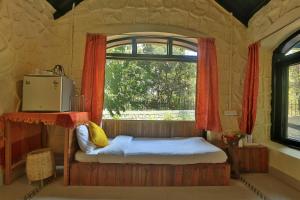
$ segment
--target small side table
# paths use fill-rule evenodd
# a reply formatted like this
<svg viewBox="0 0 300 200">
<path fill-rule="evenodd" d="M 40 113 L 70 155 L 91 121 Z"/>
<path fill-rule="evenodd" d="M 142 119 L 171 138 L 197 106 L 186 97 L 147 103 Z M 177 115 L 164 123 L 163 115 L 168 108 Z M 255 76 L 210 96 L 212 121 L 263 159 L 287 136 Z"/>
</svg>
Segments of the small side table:
<svg viewBox="0 0 300 200">
<path fill-rule="evenodd" d="M 242 147 L 239 147 L 235 145 L 231 145 L 225 144 L 222 142 L 213 142 L 213 144 L 217 146 L 226 152 L 228 156 L 228 162 L 230 163 L 231 167 L 231 177 L 234 178 L 239 178 L 241 172 L 242 173 L 266 173 L 268 172 L 269 164 L 269 157 L 268 148 L 264 146 L 259 144 L 255 145 L 254 144 L 250 145 L 246 145 Z"/>
<path fill-rule="evenodd" d="M 239 161 L 239 168 L 240 172 L 247 173 L 266 173 L 268 172 L 269 164 L 269 152 L 267 147 L 259 144 L 255 145 L 250 145 L 248 146 L 246 145 L 240 148 L 238 148 L 237 154 Z"/>
<path fill-rule="evenodd" d="M 228 154 L 232 169 L 232 178 L 239 178 L 241 172 L 242 173 L 267 173 L 268 171 L 269 165 L 268 160 L 269 162 L 269 157 L 268 148 L 262 145 L 256 144 L 258 145 L 252 145 L 240 147 L 234 146 L 228 146 Z"/>
</svg>

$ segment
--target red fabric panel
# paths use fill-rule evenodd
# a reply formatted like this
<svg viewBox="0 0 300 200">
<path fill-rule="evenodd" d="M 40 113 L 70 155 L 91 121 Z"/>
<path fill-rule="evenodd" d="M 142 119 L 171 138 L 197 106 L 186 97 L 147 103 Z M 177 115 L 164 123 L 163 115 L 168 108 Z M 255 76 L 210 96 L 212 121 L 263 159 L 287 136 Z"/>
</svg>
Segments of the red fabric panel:
<svg viewBox="0 0 300 200">
<path fill-rule="evenodd" d="M 6 120 L 10 121 L 11 125 L 12 154 L 12 160 L 14 164 L 26 156 L 27 153 L 33 150 L 37 149 L 41 147 L 41 133 L 40 126 L 36 124 L 42 123 L 48 125 L 58 125 L 67 128 L 72 128 L 79 124 L 88 122 L 89 118 L 87 112 L 70 112 L 48 113 L 41 113 L 19 112 L 13 113 L 6 113 L 0 116 L 0 167 L 4 167 L 4 137 L 3 139 L 4 131 L 4 121 Z"/>
<path fill-rule="evenodd" d="M 0 169 L 3 168 L 4 168 L 4 161 L 5 163 L 4 156 L 4 117 L 2 116 L 0 116 Z"/>
<path fill-rule="evenodd" d="M 0 148 L 0 169 L 4 169 L 5 163 L 5 159 L 4 155 L 5 155 L 4 151 L 4 147 L 2 148 Z"/>
<path fill-rule="evenodd" d="M 68 128 L 74 127 L 79 124 L 86 123 L 89 119 L 88 113 L 86 112 L 67 112 L 69 113 L 64 113 L 58 114 L 56 120 L 55 125 L 56 125 Z"/>
<path fill-rule="evenodd" d="M 40 113 L 20 112 L 16 112 L 14 113 L 7 113 L 3 115 L 3 118 L 10 121 L 15 122 L 37 123 L 43 123 L 47 125 L 58 125 L 67 128 L 72 128 L 76 126 L 77 124 L 81 124 L 89 121 L 87 112 L 66 112 L 46 113 Z"/>
<path fill-rule="evenodd" d="M 26 158 L 27 153 L 28 153 L 34 150 L 41 148 L 41 134 L 38 134 L 18 141 L 12 144 L 12 164 L 14 164 L 21 160 Z"/>
<path fill-rule="evenodd" d="M 5 125 L 4 121 L 4 117 L 2 116 L 0 116 L 0 136 L 3 135 L 4 135 L 4 123 Z M 1 142 L 1 137 L 0 140 Z"/>
<path fill-rule="evenodd" d="M 85 111 L 89 112 L 91 121 L 96 122 L 94 123 L 100 124 L 102 118 L 102 114 L 104 99 L 105 70 L 106 56 L 106 36 L 95 34 L 88 34 L 86 41 L 85 54 L 83 70 L 82 77 L 82 81 L 81 94 L 84 95 L 85 101 Z"/>
<path fill-rule="evenodd" d="M 10 125 L 11 136 L 12 146 L 12 164 L 13 164 L 25 158 L 28 152 L 37 149 L 41 147 L 41 125 L 37 124 L 32 124 L 16 122 L 11 122 Z"/>
<path fill-rule="evenodd" d="M 198 54 L 197 71 L 196 94 L 196 107 L 195 111 L 196 125 L 197 128 L 203 130 L 208 130 L 217 132 L 221 132 L 222 130 L 219 113 L 219 100 L 218 77 L 218 70 L 215 40 L 211 39 L 200 38 L 198 41 Z"/>
<path fill-rule="evenodd" d="M 27 153 L 31 151 L 36 149 L 41 148 L 41 128 L 40 126 L 35 124 L 19 123 L 13 123 L 12 121 L 11 125 L 11 129 L 12 151 L 12 164 L 16 163 L 26 157 Z M 5 154 L 4 139 L 3 142 L 0 142 L 0 167 L 4 168 L 5 162 Z"/>
<path fill-rule="evenodd" d="M 251 44 L 248 48 L 248 58 L 247 65 L 246 74 L 244 82 L 244 91 L 243 100 L 242 115 L 240 123 L 240 131 L 249 134 L 251 134 L 255 123 L 256 117 L 257 101 L 259 82 L 259 48 L 260 44 L 258 43 L 253 43 L 255 44 Z"/>
</svg>

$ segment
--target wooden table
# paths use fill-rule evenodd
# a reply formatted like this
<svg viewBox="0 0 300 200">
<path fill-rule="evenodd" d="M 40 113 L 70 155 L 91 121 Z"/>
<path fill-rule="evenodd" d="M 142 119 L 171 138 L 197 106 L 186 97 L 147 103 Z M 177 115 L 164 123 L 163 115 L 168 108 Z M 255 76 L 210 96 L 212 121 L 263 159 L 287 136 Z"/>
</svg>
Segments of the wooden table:
<svg viewBox="0 0 300 200">
<path fill-rule="evenodd" d="M 8 184 L 12 183 L 14 170 L 21 166 L 24 166 L 26 154 L 31 151 L 43 147 L 42 136 L 41 136 L 45 129 L 45 125 L 56 125 L 61 126 L 65 128 L 64 153 L 64 184 L 68 186 L 69 180 L 69 171 L 68 160 L 70 159 L 69 144 L 70 134 L 78 124 L 84 123 L 88 121 L 89 117 L 87 112 L 69 112 L 49 113 L 18 112 L 14 113 L 7 113 L 2 116 L 4 123 L 4 128 L 5 162 L 5 176 L 4 183 Z"/>
</svg>

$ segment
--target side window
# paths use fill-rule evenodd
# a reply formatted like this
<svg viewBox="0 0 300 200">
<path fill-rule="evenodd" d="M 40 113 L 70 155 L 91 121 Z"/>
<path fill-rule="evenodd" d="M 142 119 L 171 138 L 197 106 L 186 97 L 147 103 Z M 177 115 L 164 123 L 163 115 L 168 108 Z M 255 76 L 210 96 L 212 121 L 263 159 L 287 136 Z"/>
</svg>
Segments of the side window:
<svg viewBox="0 0 300 200">
<path fill-rule="evenodd" d="M 290 37 L 284 42 L 274 51 L 273 58 L 273 75 L 272 108 L 272 140 L 288 145 L 293 147 L 300 148 L 300 30 Z"/>
</svg>

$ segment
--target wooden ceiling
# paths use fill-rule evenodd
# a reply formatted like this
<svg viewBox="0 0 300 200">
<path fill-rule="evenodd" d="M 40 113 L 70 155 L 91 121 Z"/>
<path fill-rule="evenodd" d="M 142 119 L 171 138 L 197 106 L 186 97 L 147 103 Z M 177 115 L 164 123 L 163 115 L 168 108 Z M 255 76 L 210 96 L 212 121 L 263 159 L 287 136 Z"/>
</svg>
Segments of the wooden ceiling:
<svg viewBox="0 0 300 200">
<path fill-rule="evenodd" d="M 233 16 L 246 26 L 248 26 L 248 22 L 254 14 L 269 2 L 271 0 L 214 0 L 229 12 L 233 14 Z"/>
<path fill-rule="evenodd" d="M 84 1 L 82 0 L 47 0 L 56 10 L 54 14 L 53 15 L 54 19 L 57 19 L 65 14 L 72 9 L 73 5 L 74 2 L 76 7 L 80 2 Z"/>
<path fill-rule="evenodd" d="M 215 0 L 216 2 L 229 12 L 233 14 L 233 16 L 246 26 L 248 26 L 248 22 L 253 15 L 260 9 L 267 4 L 270 0 Z M 72 9 L 72 6 L 74 2 L 76 6 L 77 5 L 84 0 L 47 0 L 56 10 L 54 14 L 53 13 L 54 19 L 57 19 Z"/>
</svg>

